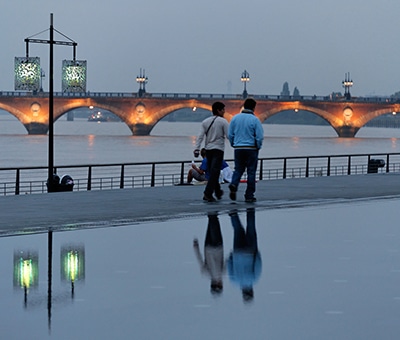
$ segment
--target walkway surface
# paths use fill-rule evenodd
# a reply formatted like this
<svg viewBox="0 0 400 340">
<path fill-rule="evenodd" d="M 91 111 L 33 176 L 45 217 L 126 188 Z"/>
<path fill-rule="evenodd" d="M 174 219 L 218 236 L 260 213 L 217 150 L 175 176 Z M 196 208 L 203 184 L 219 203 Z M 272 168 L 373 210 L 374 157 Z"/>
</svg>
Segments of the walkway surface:
<svg viewBox="0 0 400 340">
<path fill-rule="evenodd" d="M 245 187 L 245 182 L 239 186 L 237 201 L 233 202 L 229 199 L 228 185 L 224 184 L 222 189 L 226 192 L 221 201 L 214 203 L 206 203 L 202 201 L 203 185 L 179 186 L 131 189 L 51 193 L 0 197 L 0 235 L 47 231 L 50 226 L 60 230 L 120 225 L 194 216 L 212 211 L 223 213 L 233 209 L 244 209 L 252 205 L 257 209 L 266 209 L 283 208 L 330 203 L 358 199 L 378 199 L 396 197 L 400 197 L 400 173 L 385 173 L 383 174 L 374 174 L 277 180 L 260 181 L 257 185 L 256 196 L 258 200 L 255 204 L 245 203 L 243 195 Z"/>
</svg>

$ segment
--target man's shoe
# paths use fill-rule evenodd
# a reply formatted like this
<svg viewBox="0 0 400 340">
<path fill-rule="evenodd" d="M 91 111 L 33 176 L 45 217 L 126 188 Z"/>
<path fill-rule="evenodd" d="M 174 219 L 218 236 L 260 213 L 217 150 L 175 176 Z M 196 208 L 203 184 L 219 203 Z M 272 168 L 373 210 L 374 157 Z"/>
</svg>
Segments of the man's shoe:
<svg viewBox="0 0 400 340">
<path fill-rule="evenodd" d="M 235 186 L 231 184 L 229 186 L 230 194 L 229 196 L 231 200 L 236 200 L 236 193 L 237 189 L 236 186 Z"/>
<path fill-rule="evenodd" d="M 215 195 L 218 200 L 222 200 L 221 199 L 224 193 L 221 189 L 220 193 L 219 191 L 217 195 L 217 192 Z"/>
<path fill-rule="evenodd" d="M 258 200 L 254 197 L 250 198 L 246 198 L 245 201 L 247 203 L 253 203 L 257 201 Z"/>
<path fill-rule="evenodd" d="M 208 203 L 215 202 L 216 202 L 216 199 L 212 196 L 208 196 L 204 194 L 203 199 L 205 201 L 210 202 Z"/>
</svg>

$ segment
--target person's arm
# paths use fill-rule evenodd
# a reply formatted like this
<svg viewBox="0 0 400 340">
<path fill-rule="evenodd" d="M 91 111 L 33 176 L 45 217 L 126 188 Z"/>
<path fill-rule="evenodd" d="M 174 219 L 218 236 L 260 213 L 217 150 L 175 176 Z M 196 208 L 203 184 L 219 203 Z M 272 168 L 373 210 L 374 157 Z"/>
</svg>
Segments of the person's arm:
<svg viewBox="0 0 400 340">
<path fill-rule="evenodd" d="M 231 147 L 234 147 L 234 124 L 233 120 L 232 120 L 229 125 L 228 132 L 228 137 Z"/>
<path fill-rule="evenodd" d="M 205 174 L 207 170 L 207 160 L 208 159 L 204 158 L 199 168 L 198 167 L 198 172 L 201 174 Z"/>
<path fill-rule="evenodd" d="M 255 130 L 256 135 L 255 140 L 256 138 L 256 143 L 257 149 L 261 149 L 264 137 L 264 131 L 261 123 L 257 117 L 256 128 L 256 132 Z"/>
<path fill-rule="evenodd" d="M 197 239 L 194 239 L 193 242 L 193 247 L 196 258 L 200 267 L 201 271 L 203 271 L 204 267 L 204 262 L 199 248 L 199 244 Z"/>
<path fill-rule="evenodd" d="M 201 126 L 199 134 L 196 140 L 195 148 L 194 153 L 196 157 L 198 157 L 203 140 L 204 140 L 205 132 L 203 124 L 201 124 Z"/>
<path fill-rule="evenodd" d="M 197 166 L 195 163 L 192 163 L 192 168 L 196 171 L 201 174 L 204 174 L 205 172 L 204 170 L 198 167 Z"/>
</svg>

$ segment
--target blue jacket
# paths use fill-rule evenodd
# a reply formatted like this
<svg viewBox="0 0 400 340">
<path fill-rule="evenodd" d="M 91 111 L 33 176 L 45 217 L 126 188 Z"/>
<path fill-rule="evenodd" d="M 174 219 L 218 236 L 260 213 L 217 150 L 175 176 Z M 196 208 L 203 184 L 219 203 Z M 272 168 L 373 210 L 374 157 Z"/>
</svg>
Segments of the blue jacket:
<svg viewBox="0 0 400 340">
<path fill-rule="evenodd" d="M 260 253 L 258 252 L 255 254 L 240 251 L 232 252 L 227 260 L 227 267 L 229 275 L 231 282 L 243 288 L 251 288 L 259 279 L 261 275 L 262 267 L 262 262 Z"/>
<path fill-rule="evenodd" d="M 253 111 L 249 110 L 242 110 L 242 112 L 238 114 L 233 117 L 230 123 L 228 132 L 228 136 L 231 146 L 235 148 L 246 147 L 252 148 L 261 149 L 264 136 L 264 131 L 261 123 L 259 119 L 254 115 Z"/>
<path fill-rule="evenodd" d="M 209 178 L 209 176 L 208 167 L 207 158 L 203 158 L 202 162 L 199 168 L 205 172 L 205 177 L 208 181 Z M 230 167 L 224 159 L 222 162 L 221 170 L 222 170 L 227 167 Z"/>
</svg>

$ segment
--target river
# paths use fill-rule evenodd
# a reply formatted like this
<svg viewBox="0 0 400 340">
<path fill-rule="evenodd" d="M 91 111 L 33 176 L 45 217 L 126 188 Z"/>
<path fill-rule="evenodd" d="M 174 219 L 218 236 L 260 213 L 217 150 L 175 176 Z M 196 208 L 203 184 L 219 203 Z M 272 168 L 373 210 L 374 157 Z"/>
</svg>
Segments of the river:
<svg viewBox="0 0 400 340">
<path fill-rule="evenodd" d="M 62 118 L 54 124 L 54 162 L 55 166 L 64 165 L 119 163 L 138 162 L 191 160 L 193 147 L 201 123 L 175 122 L 160 121 L 155 127 L 149 136 L 132 136 L 128 127 L 123 122 L 89 122 L 85 119 L 76 119 L 72 122 Z M 398 145 L 400 138 L 400 129 L 363 127 L 355 138 L 338 138 L 334 130 L 329 126 L 281 125 L 263 124 L 265 135 L 264 144 L 259 157 L 304 156 L 367 153 L 385 153 L 398 152 Z M 21 123 L 10 115 L 0 115 L 0 141 L 1 149 L 0 153 L 1 167 L 46 166 L 48 153 L 48 135 L 29 135 Z M 233 151 L 227 142 L 225 159 L 233 158 Z"/>
</svg>

